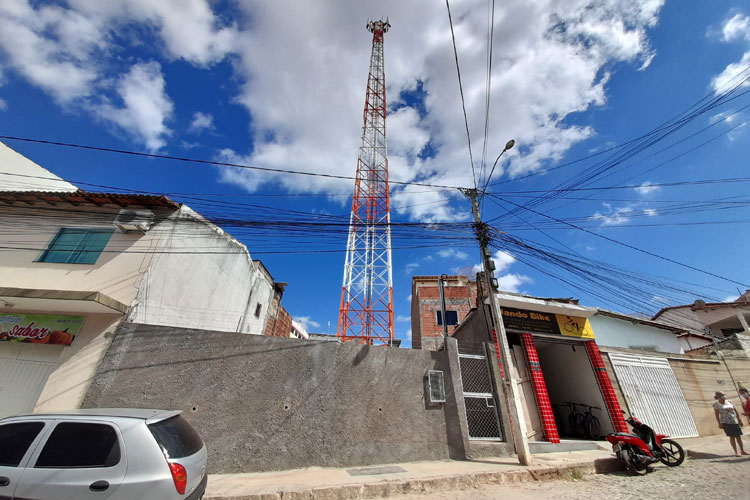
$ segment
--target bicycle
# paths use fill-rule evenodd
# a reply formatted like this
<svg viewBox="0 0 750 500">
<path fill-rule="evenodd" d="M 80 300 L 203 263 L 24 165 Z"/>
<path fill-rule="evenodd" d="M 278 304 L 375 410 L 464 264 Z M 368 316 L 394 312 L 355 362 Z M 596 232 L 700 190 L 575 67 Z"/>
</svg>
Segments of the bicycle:
<svg viewBox="0 0 750 500">
<path fill-rule="evenodd" d="M 601 426 L 599 421 L 592 411 L 593 409 L 600 410 L 600 408 L 586 404 L 580 404 L 578 405 L 587 407 L 587 410 L 583 414 L 582 429 L 586 437 L 593 440 L 597 440 L 601 438 Z"/>
<path fill-rule="evenodd" d="M 568 406 L 570 410 L 568 417 L 568 421 L 569 431 L 571 435 L 576 437 L 580 437 L 585 435 L 584 428 L 584 414 L 579 412 L 576 407 L 579 404 L 571 402 L 564 402 L 563 404 Z"/>
</svg>

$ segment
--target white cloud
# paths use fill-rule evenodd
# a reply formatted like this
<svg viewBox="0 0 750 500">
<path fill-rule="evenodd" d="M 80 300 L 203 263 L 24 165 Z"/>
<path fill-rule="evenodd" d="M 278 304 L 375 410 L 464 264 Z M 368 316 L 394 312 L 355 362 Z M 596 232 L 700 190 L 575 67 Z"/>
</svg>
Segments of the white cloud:
<svg viewBox="0 0 750 500">
<path fill-rule="evenodd" d="M 409 294 L 407 298 L 407 302 L 411 303 L 412 299 L 412 294 Z"/>
<path fill-rule="evenodd" d="M 722 38 L 725 42 L 729 42 L 740 39 L 750 40 L 750 17 L 738 13 L 731 18 L 727 20 L 722 28 Z"/>
<path fill-rule="evenodd" d="M 94 108 L 99 117 L 118 126 L 137 138 L 151 151 L 157 151 L 166 144 L 165 137 L 171 133 L 165 122 L 172 116 L 173 106 L 165 91 L 165 83 L 159 63 L 153 61 L 148 63 L 142 63 L 134 65 L 129 72 L 117 82 L 116 87 L 123 105 L 118 107 L 106 102 Z"/>
<path fill-rule="evenodd" d="M 501 273 L 508 269 L 516 260 L 511 254 L 499 250 L 492 256 L 496 266 L 495 273 Z"/>
<path fill-rule="evenodd" d="M 420 263 L 418 262 L 410 262 L 412 263 L 407 263 L 406 268 L 406 273 L 409 274 L 413 273 L 414 271 L 420 267 Z"/>
<path fill-rule="evenodd" d="M 397 315 L 396 320 L 396 322 L 410 322 L 411 320 L 410 316 L 401 315 Z"/>
<path fill-rule="evenodd" d="M 148 0 L 71 0 L 61 5 L 47 5 L 27 0 L 3 0 L 0 4 L 0 63 L 43 90 L 66 109 L 86 111 L 113 123 L 153 151 L 163 147 L 168 131 L 159 116 L 167 119 L 173 106 L 162 90 L 151 89 L 151 96 L 134 96 L 135 86 L 140 85 L 140 92 L 147 92 L 144 77 L 156 84 L 151 66 L 140 64 L 133 65 L 124 55 L 128 47 L 149 45 L 160 48 L 161 55 L 169 60 L 182 59 L 196 66 L 205 67 L 222 59 L 234 49 L 237 32 L 234 24 L 223 25 L 212 11 L 209 0 L 162 0 L 155 2 Z M 120 110 L 109 104 L 115 97 L 114 92 L 127 101 Z M 137 74 L 143 70 L 150 74 Z M 155 106 L 151 112 L 147 106 Z"/>
<path fill-rule="evenodd" d="M 643 196 L 660 191 L 661 187 L 659 186 L 653 186 L 650 181 L 646 181 L 638 187 L 633 189 Z"/>
<path fill-rule="evenodd" d="M 460 260 L 465 260 L 470 256 L 465 252 L 451 247 L 444 249 L 438 251 L 438 255 L 442 258 L 452 258 Z"/>
<path fill-rule="evenodd" d="M 738 77 L 743 73 L 750 64 L 750 49 L 743 54 L 740 61 L 727 65 L 723 71 L 712 79 L 711 85 L 714 91 L 720 92 L 725 91 L 739 83 Z M 730 42 L 738 40 L 750 41 L 750 17 L 738 13 L 725 21 L 721 31 L 721 37 L 724 42 Z M 749 86 L 748 82 L 744 82 L 741 86 Z"/>
<path fill-rule="evenodd" d="M 365 20 L 388 12 L 393 26 L 384 39 L 388 101 L 392 106 L 388 121 L 390 179 L 397 181 L 418 181 L 456 186 L 474 185 L 467 152 L 461 107 L 445 7 L 429 0 L 362 2 L 240 0 L 228 4 L 206 0 L 73 0 L 50 7 L 26 0 L 4 0 L 0 5 L 0 50 L 8 67 L 64 105 L 89 110 L 108 119 L 153 150 L 164 146 L 168 130 L 158 115 L 169 116 L 164 97 L 152 118 L 128 108 L 117 110 L 109 105 L 119 87 L 110 84 L 128 78 L 127 50 L 135 45 L 145 57 L 166 63 L 178 60 L 203 69 L 228 57 L 240 90 L 234 102 L 247 108 L 252 116 L 251 145 L 246 151 L 217 151 L 216 155 L 250 165 L 353 176 L 359 143 L 371 37 L 364 29 Z M 495 54 L 488 142 L 492 158 L 511 136 L 520 145 L 503 156 L 493 179 L 505 173 L 515 176 L 540 168 L 542 161 L 559 159 L 573 146 L 596 133 L 593 129 L 570 124 L 569 115 L 607 104 L 606 85 L 618 61 L 645 68 L 654 56 L 646 31 L 655 25 L 664 0 L 509 0 L 496 7 Z M 487 12 L 483 0 L 465 0 L 452 6 L 471 136 L 481 137 L 484 125 Z M 460 193 L 393 185 L 392 204 L 398 214 L 425 221 L 470 221 L 469 205 L 453 206 Z M 219 176 L 252 192 L 268 182 L 278 183 L 292 193 L 351 190 L 351 181 L 226 169 Z M 401 92 L 423 89 L 423 102 L 404 101 Z M 219 4 L 230 9 L 218 13 Z"/>
<path fill-rule="evenodd" d="M 533 280 L 529 277 L 524 275 L 514 274 L 509 273 L 501 276 L 497 278 L 498 282 L 499 289 L 505 291 L 516 293 L 520 291 L 521 286 L 526 283 L 533 283 Z"/>
<path fill-rule="evenodd" d="M 7 108 L 7 103 L 4 99 L 0 98 L 0 111 L 5 111 Z"/>
<path fill-rule="evenodd" d="M 391 179 L 465 186 L 473 185 L 463 128 L 455 125 L 463 121 L 456 80 L 453 54 L 443 7 L 427 1 L 399 2 L 392 0 L 363 11 L 361 4 L 293 1 L 281 3 L 252 0 L 241 3 L 241 9 L 254 19 L 253 29 L 240 33 L 238 70 L 245 83 L 238 99 L 253 115 L 254 152 L 247 159 L 260 166 L 310 170 L 352 176 L 361 132 L 362 108 L 371 38 L 363 29 L 364 19 L 388 12 L 393 26 L 385 37 L 385 48 L 388 102 L 408 105 L 389 115 L 389 164 Z M 663 1 L 609 1 L 603 4 L 580 0 L 562 2 L 516 0 L 505 3 L 496 10 L 495 42 L 503 51 L 495 66 L 489 144 L 499 147 L 512 137 L 525 147 L 507 153 L 494 179 L 510 164 L 514 176 L 539 167 L 542 160 L 561 157 L 571 146 L 591 136 L 595 131 L 565 123 L 568 114 L 605 104 L 606 66 L 615 61 L 646 63 L 653 55 L 645 30 L 655 24 Z M 486 10 L 482 1 L 473 0 L 452 5 L 470 129 L 475 138 L 484 128 L 484 79 L 486 35 Z M 469 220 L 468 207 L 459 212 L 448 203 L 460 195 L 395 186 L 392 195 L 393 207 L 409 206 L 398 212 L 425 221 Z M 401 99 L 400 91 L 414 90 L 420 81 L 425 94 L 423 115 Z M 309 190 L 332 189 L 332 180 L 316 179 L 306 185 Z M 290 190 L 299 189 L 298 181 L 288 176 L 277 179 Z M 243 186 L 259 186 L 258 180 L 241 179 Z M 428 144 L 434 156 L 418 156 Z M 268 67 L 282 67 L 282 71 L 268 71 Z"/>
<path fill-rule="evenodd" d="M 648 208 L 647 208 L 642 211 L 649 217 L 658 216 L 658 211 L 654 209 Z"/>
<path fill-rule="evenodd" d="M 317 322 L 313 320 L 308 316 L 304 316 L 300 317 L 294 317 L 294 320 L 301 324 L 305 330 L 309 332 L 313 329 L 318 329 L 321 325 Z"/>
<path fill-rule="evenodd" d="M 740 115 L 737 114 L 736 110 L 727 110 L 713 115 L 709 118 L 709 122 L 712 124 L 720 121 L 725 120 L 727 124 L 732 124 Z"/>
<path fill-rule="evenodd" d="M 410 343 L 412 340 L 412 329 L 410 328 L 406 333 L 406 338 Z"/>
<path fill-rule="evenodd" d="M 735 295 L 731 295 L 726 297 L 720 302 L 733 302 L 737 300 L 739 296 Z"/>
<path fill-rule="evenodd" d="M 633 210 L 629 207 L 622 207 L 614 208 L 608 203 L 603 203 L 608 213 L 603 214 L 597 211 L 591 218 L 592 220 L 601 221 L 602 226 L 613 226 L 627 223 L 630 220 L 628 216 Z"/>
<path fill-rule="evenodd" d="M 193 133 L 199 134 L 205 130 L 214 130 L 215 128 L 213 121 L 213 116 L 209 113 L 205 114 L 201 112 L 195 112 L 192 120 L 188 130 Z"/>
<path fill-rule="evenodd" d="M 714 91 L 719 92 L 727 91 L 738 84 L 740 80 L 739 76 L 750 66 L 750 51 L 747 51 L 739 62 L 730 64 L 718 75 L 712 79 L 711 84 Z M 749 82 L 743 82 L 742 87 L 748 86 Z"/>
</svg>

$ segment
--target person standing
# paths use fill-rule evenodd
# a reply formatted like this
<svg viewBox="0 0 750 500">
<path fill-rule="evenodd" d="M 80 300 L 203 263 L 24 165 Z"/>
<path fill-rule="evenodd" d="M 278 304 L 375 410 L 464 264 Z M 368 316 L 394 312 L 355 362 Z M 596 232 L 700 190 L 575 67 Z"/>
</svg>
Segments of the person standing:
<svg viewBox="0 0 750 500">
<path fill-rule="evenodd" d="M 727 399 L 726 394 L 720 391 L 716 391 L 714 398 L 717 400 L 713 404 L 715 415 L 719 428 L 724 430 L 725 434 L 729 437 L 731 445 L 735 453 L 735 456 L 750 455 L 750 453 L 745 452 L 741 438 L 742 434 L 741 428 L 743 424 L 738 411 L 731 402 Z M 737 450 L 737 444 L 739 444 L 740 454 Z"/>
<path fill-rule="evenodd" d="M 750 423 L 750 394 L 746 388 L 743 387 L 739 389 L 739 393 L 741 398 L 743 413 Z"/>
</svg>

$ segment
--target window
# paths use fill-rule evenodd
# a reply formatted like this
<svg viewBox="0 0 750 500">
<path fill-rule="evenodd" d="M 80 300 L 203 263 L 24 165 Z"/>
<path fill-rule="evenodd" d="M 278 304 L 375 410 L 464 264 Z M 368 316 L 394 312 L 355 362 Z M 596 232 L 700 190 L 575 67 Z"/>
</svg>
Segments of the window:
<svg viewBox="0 0 750 500">
<path fill-rule="evenodd" d="M 22 422 L 20 423 L 13 423 L 0 426 L 0 466 L 17 467 L 31 444 L 45 425 L 41 422 Z"/>
<path fill-rule="evenodd" d="M 48 247 L 39 258 L 37 262 L 83 264 L 94 264 L 105 247 L 114 231 L 113 229 L 61 228 L 51 242 Z"/>
<path fill-rule="evenodd" d="M 113 427 L 105 424 L 66 422 L 57 425 L 48 439 L 36 463 L 35 468 L 76 468 L 109 467 L 116 465 L 120 460 L 120 449 L 118 437 Z"/>
<path fill-rule="evenodd" d="M 257 303 L 254 315 L 255 315 L 256 318 L 260 318 L 261 312 L 262 307 L 260 303 Z"/>
<path fill-rule="evenodd" d="M 190 424 L 182 417 L 178 415 L 165 420 L 148 425 L 149 429 L 161 448 L 166 458 L 181 458 L 193 455 L 199 451 L 203 446 L 203 441 Z"/>
<path fill-rule="evenodd" d="M 454 310 L 446 310 L 446 324 L 450 326 L 451 325 L 458 325 L 458 312 Z M 443 322 L 442 321 L 442 311 L 436 311 L 437 315 L 437 322 L 438 326 L 442 326 Z"/>
</svg>

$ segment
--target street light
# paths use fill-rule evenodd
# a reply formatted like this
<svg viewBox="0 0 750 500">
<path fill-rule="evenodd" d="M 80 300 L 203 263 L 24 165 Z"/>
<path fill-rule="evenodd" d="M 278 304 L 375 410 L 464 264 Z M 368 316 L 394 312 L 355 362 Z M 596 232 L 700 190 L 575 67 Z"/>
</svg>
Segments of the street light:
<svg viewBox="0 0 750 500">
<path fill-rule="evenodd" d="M 483 196 L 487 188 L 497 163 L 503 154 L 507 151 L 513 148 L 516 142 L 512 139 L 506 143 L 505 147 L 498 156 L 493 164 L 492 168 L 482 191 L 482 196 Z"/>
</svg>

